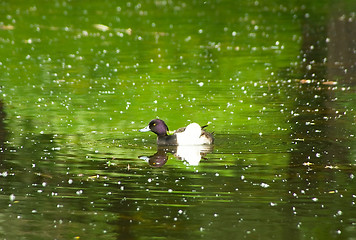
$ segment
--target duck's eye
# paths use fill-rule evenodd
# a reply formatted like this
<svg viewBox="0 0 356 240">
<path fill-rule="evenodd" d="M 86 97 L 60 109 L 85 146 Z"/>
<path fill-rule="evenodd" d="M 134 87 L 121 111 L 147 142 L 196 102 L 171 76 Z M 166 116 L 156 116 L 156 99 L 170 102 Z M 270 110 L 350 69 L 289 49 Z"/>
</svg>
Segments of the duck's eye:
<svg viewBox="0 0 356 240">
<path fill-rule="evenodd" d="M 156 126 L 156 123 L 154 123 L 153 126 Z"/>
</svg>

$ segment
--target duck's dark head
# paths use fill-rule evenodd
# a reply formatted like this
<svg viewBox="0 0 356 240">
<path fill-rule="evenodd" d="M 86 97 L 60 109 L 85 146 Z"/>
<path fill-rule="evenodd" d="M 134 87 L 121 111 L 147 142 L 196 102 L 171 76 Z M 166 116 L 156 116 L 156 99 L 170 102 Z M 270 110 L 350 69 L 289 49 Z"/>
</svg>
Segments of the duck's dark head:
<svg viewBox="0 0 356 240">
<path fill-rule="evenodd" d="M 153 119 L 155 120 L 151 120 L 148 126 L 144 128 L 139 130 L 141 132 L 146 132 L 150 131 L 154 132 L 158 136 L 165 136 L 167 135 L 167 131 L 169 131 L 167 126 L 163 120 L 157 119 Z"/>
</svg>

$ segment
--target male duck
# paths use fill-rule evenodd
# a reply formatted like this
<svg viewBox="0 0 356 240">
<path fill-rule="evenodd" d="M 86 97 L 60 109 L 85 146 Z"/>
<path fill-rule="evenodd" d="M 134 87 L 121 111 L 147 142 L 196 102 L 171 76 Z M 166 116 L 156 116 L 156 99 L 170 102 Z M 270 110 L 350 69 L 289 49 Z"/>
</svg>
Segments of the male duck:
<svg viewBox="0 0 356 240">
<path fill-rule="evenodd" d="M 138 131 L 142 132 L 146 132 L 150 131 L 154 132 L 157 136 L 157 145 L 193 145 L 214 144 L 214 138 L 212 134 L 203 129 L 208 125 L 201 127 L 196 123 L 191 123 L 186 127 L 180 128 L 173 133 L 173 135 L 167 135 L 168 128 L 166 124 L 163 120 L 157 119 L 153 119 L 155 120 L 151 120 L 148 126 Z"/>
</svg>

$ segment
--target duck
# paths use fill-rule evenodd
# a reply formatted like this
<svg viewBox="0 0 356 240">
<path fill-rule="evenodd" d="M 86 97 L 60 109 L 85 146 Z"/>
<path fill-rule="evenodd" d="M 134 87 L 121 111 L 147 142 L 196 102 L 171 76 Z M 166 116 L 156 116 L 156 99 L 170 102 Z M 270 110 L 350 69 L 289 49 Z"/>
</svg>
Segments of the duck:
<svg viewBox="0 0 356 240">
<path fill-rule="evenodd" d="M 174 131 L 172 135 L 168 135 L 169 130 L 167 124 L 163 120 L 159 119 L 153 119 L 145 128 L 138 130 L 141 132 L 147 132 L 151 131 L 157 135 L 157 144 L 160 145 L 210 145 L 214 144 L 214 137 L 212 133 L 208 132 L 203 129 L 209 125 L 201 126 L 197 123 L 190 123 L 188 126 L 180 128 Z"/>
</svg>

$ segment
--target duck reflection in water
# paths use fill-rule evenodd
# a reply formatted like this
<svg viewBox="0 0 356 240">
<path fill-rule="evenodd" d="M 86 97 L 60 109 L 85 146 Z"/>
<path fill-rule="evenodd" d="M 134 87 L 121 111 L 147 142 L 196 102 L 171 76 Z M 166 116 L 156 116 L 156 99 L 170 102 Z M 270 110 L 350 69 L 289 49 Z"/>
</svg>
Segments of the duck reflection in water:
<svg viewBox="0 0 356 240">
<path fill-rule="evenodd" d="M 148 156 L 139 156 L 139 158 L 145 160 L 150 166 L 155 167 L 161 167 L 166 164 L 170 154 L 171 154 L 178 159 L 183 161 L 185 165 L 190 166 L 198 166 L 202 158 L 203 160 L 207 154 L 212 152 L 213 148 L 213 145 L 193 145 L 191 146 L 158 146 L 157 151 L 154 155 Z"/>
</svg>

